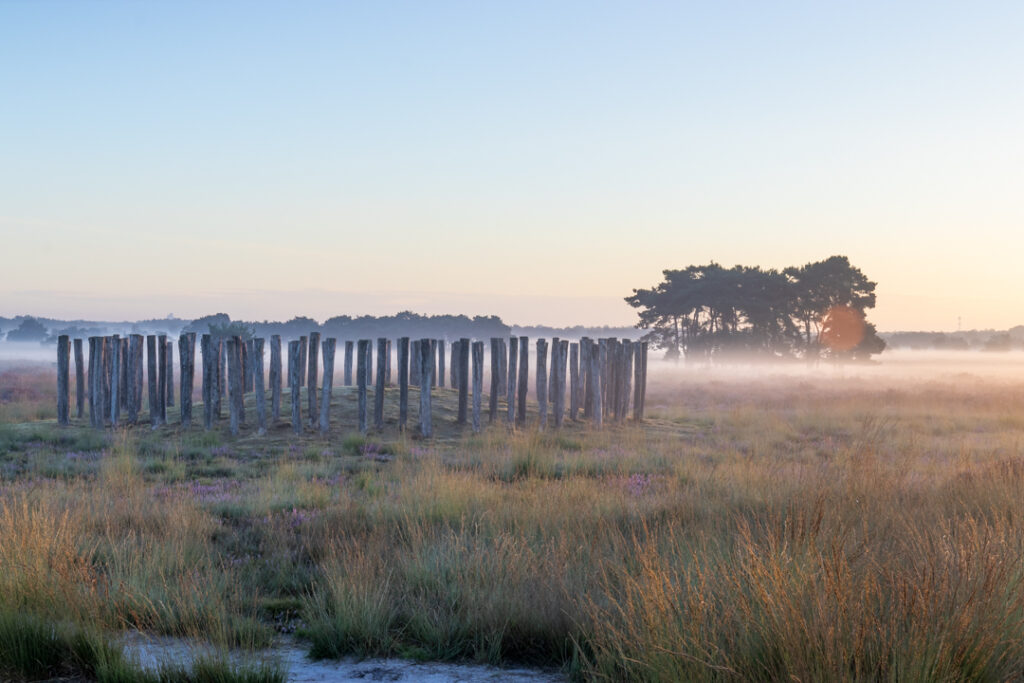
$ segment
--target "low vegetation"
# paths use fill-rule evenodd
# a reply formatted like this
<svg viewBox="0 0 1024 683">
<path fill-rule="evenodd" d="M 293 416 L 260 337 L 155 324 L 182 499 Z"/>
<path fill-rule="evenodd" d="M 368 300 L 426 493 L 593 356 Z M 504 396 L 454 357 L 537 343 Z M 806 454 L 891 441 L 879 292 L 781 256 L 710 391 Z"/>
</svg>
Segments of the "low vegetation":
<svg viewBox="0 0 1024 683">
<path fill-rule="evenodd" d="M 101 435 L 83 425 L 60 430 L 50 414 L 37 419 L 5 407 L 0 432 L 0 671 L 27 680 L 69 675 L 105 680 L 274 680 L 284 676 L 272 667 L 241 669 L 225 656 L 145 675 L 116 645 L 125 629 L 202 639 L 227 650 L 259 650 L 280 633 L 299 633 L 313 656 L 380 655 L 554 667 L 583 680 L 1007 680 L 1024 671 L 1024 458 L 1024 384 L 975 382 L 966 377 L 882 384 L 825 374 L 751 379 L 651 376 L 647 424 L 594 431 L 580 424 L 542 433 L 494 425 L 475 437 L 446 424 L 431 443 L 399 435 L 391 426 L 383 434 L 292 437 L 288 427 L 234 440 L 221 431 L 134 428 Z M 339 424 L 352 424 L 349 389 L 338 388 Z M 455 395 L 438 390 L 442 415 Z"/>
</svg>

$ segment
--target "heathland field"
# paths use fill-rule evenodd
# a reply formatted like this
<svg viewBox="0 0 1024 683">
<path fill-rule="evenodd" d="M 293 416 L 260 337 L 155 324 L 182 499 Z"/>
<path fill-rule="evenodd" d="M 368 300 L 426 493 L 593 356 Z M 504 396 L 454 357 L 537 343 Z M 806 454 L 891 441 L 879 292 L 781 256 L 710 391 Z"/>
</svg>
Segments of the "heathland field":
<svg viewBox="0 0 1024 683">
<path fill-rule="evenodd" d="M 117 646 L 124 631 L 199 638 L 228 651 L 263 648 L 282 633 L 295 633 L 316 659 L 352 654 L 549 667 L 586 680 L 1006 680 L 1024 676 L 1024 378 L 1014 370 L 1017 356 L 988 354 L 963 367 L 884 353 L 881 365 L 865 369 L 663 370 L 652 354 L 646 423 L 509 432 L 502 421 L 476 436 L 453 426 L 455 392 L 435 390 L 435 440 L 422 442 L 388 427 L 380 434 L 354 434 L 355 389 L 336 387 L 335 433 L 295 437 L 285 422 L 260 438 L 249 430 L 233 440 L 224 421 L 215 430 L 138 427 L 100 433 L 82 420 L 65 429 L 56 426 L 54 370 L 45 365 L 0 365 L 0 677 L 191 681 L 277 680 L 283 672 L 272 664 L 243 666 L 218 656 L 145 675 Z"/>
</svg>

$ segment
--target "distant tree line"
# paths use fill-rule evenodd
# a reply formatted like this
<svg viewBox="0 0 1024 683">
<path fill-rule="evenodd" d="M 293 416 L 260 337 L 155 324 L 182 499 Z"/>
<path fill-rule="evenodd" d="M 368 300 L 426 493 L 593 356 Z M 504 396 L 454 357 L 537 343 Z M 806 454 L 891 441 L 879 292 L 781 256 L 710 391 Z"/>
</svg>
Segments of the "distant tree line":
<svg viewBox="0 0 1024 683">
<path fill-rule="evenodd" d="M 649 330 L 644 337 L 666 351 L 668 359 L 719 360 L 734 358 L 824 358 L 862 360 L 881 352 L 886 346 L 866 317 L 866 310 L 875 306 L 875 285 L 844 256 L 834 256 L 822 261 L 778 270 L 744 266 L 725 268 L 716 263 L 663 271 L 664 280 L 650 289 L 637 289 L 624 300 L 639 311 L 638 328 Z"/>
</svg>

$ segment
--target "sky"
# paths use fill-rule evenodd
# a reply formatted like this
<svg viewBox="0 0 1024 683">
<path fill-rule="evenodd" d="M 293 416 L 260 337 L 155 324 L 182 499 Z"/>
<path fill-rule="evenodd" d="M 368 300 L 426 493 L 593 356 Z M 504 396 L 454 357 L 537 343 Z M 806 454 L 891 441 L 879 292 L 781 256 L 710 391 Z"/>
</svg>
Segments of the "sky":
<svg viewBox="0 0 1024 683">
<path fill-rule="evenodd" d="M 622 298 L 660 282 L 662 270 L 709 262 L 781 268 L 844 254 L 877 284 L 878 305 L 868 316 L 881 330 L 1006 328 L 1024 321 L 1024 12 L 1021 2 L 413 2 L 187 2 L 0 0 L 0 315 L 124 319 L 228 313 L 234 318 L 264 320 L 399 312 L 493 314 L 515 324 L 633 324 L 637 315 Z"/>
</svg>

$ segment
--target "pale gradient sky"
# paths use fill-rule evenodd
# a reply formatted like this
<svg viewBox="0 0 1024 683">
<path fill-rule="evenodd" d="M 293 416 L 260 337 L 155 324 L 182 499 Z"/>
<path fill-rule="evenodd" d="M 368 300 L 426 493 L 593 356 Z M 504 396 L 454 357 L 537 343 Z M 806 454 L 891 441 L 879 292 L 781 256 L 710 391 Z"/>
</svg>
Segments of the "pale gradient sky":
<svg viewBox="0 0 1024 683">
<path fill-rule="evenodd" d="M 621 297 L 660 281 L 662 269 L 709 262 L 785 267 L 844 253 L 878 284 L 878 307 L 868 316 L 882 329 L 946 329 L 1004 327 L 1024 323 L 1024 67 L 1024 3 L 1016 2 L 665 2 L 142 2 L 0 1 L 0 313 L 83 318 L 193 317 L 219 311 L 255 320 L 398 312 L 497 314 L 516 324 L 631 324 L 636 316 Z"/>
</svg>

